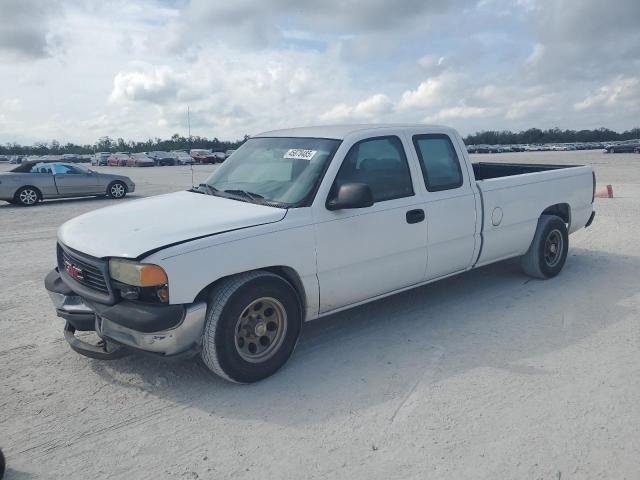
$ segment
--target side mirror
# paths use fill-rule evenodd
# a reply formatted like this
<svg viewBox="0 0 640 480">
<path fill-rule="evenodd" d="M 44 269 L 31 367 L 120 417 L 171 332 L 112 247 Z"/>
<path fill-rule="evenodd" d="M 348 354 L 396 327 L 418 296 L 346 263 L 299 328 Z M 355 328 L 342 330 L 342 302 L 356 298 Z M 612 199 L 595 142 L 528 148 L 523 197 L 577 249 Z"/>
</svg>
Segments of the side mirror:
<svg viewBox="0 0 640 480">
<path fill-rule="evenodd" d="M 342 185 L 341 185 L 334 197 L 327 201 L 326 208 L 331 211 L 344 209 L 365 208 L 374 205 L 372 192 L 369 185 L 362 183 L 347 183 Z"/>
</svg>

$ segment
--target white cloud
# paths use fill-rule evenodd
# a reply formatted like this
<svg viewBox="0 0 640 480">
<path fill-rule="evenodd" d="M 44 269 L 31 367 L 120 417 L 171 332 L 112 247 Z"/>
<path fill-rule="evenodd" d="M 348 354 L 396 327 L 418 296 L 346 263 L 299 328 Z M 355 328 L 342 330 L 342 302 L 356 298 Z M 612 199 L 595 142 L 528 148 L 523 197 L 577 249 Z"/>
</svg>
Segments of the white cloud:
<svg viewBox="0 0 640 480">
<path fill-rule="evenodd" d="M 5 112 L 9 112 L 16 113 L 21 111 L 22 107 L 22 101 L 18 98 L 8 98 L 4 99 L 0 98 L 0 111 Z"/>
<path fill-rule="evenodd" d="M 550 105 L 555 98 L 553 94 L 543 94 L 545 95 L 535 96 L 517 101 L 510 105 L 504 117 L 509 120 L 519 119 L 541 110 Z"/>
<path fill-rule="evenodd" d="M 213 2 L 205 0 L 115 0 L 111 2 L 84 0 L 41 2 L 37 0 L 0 0 L 3 21 L 0 27 L 0 142 L 52 140 L 90 142 L 103 135 L 135 139 L 186 132 L 186 106 L 190 106 L 193 134 L 235 139 L 269 129 L 325 122 L 416 122 L 426 120 L 452 124 L 466 134 L 479 129 L 515 129 L 533 127 L 593 128 L 604 125 L 618 130 L 637 126 L 640 35 L 637 25 L 640 1 L 620 0 L 603 9 L 598 0 L 543 0 L 437 1 L 409 0 L 400 4 L 381 0 L 328 0 L 322 4 L 284 0 Z"/>
<path fill-rule="evenodd" d="M 61 47 L 61 37 L 52 29 L 54 21 L 58 22 L 61 15 L 61 6 L 57 0 L 43 2 L 36 0 L 2 0 L 0 11 L 2 15 L 0 23 L 0 58 L 6 61 L 22 61 L 45 58 L 51 56 L 54 50 Z"/>
<path fill-rule="evenodd" d="M 417 60 L 420 66 L 426 69 L 433 69 L 431 68 L 442 66 L 446 59 L 442 56 L 426 55 Z"/>
<path fill-rule="evenodd" d="M 455 106 L 457 107 L 446 108 L 441 110 L 434 115 L 425 118 L 424 122 L 429 123 L 445 121 L 455 119 L 463 119 L 492 116 L 498 113 L 500 109 L 494 108 L 479 107 L 467 106 Z"/>
<path fill-rule="evenodd" d="M 531 53 L 527 58 L 525 64 L 530 67 L 535 67 L 539 65 L 543 61 L 545 53 L 545 45 L 538 43 L 536 43 Z"/>
<path fill-rule="evenodd" d="M 640 107 L 640 77 L 635 77 L 625 78 L 621 77 L 616 79 L 611 83 L 602 87 L 595 93 L 574 104 L 575 110 L 580 111 L 597 107 L 616 108 L 620 107 L 628 109 L 636 109 Z"/>
<path fill-rule="evenodd" d="M 442 93 L 444 89 L 444 82 L 448 79 L 445 77 L 440 76 L 440 77 L 429 78 L 420 83 L 416 90 L 406 90 L 402 95 L 399 105 L 400 109 L 406 109 L 427 108 L 436 105 L 442 101 Z"/>
<path fill-rule="evenodd" d="M 118 72 L 114 79 L 114 87 L 110 97 L 111 102 L 132 101 L 143 101 L 158 104 L 163 104 L 176 98 L 180 85 L 181 80 L 171 67 L 164 66 L 150 68 L 148 71 L 128 72 Z"/>
<path fill-rule="evenodd" d="M 327 123 L 337 123 L 349 121 L 380 121 L 384 115 L 392 112 L 393 108 L 393 104 L 389 98 L 383 94 L 376 94 L 354 105 L 338 104 L 328 111 L 320 115 L 320 121 Z"/>
</svg>

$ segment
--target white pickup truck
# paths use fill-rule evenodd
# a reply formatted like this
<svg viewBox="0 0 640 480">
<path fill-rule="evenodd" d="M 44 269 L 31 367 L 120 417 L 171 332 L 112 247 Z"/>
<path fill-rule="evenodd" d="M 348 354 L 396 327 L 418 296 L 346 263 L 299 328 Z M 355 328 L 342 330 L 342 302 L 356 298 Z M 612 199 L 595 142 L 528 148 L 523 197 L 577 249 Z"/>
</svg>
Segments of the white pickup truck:
<svg viewBox="0 0 640 480">
<path fill-rule="evenodd" d="M 44 280 L 59 315 L 66 320 L 65 336 L 73 349 L 94 358 L 113 359 L 132 349 L 165 357 L 199 355 L 211 370 L 229 381 L 254 382 L 272 374 L 288 360 L 296 344 L 304 322 L 510 257 L 521 257 L 525 273 L 543 279 L 558 275 L 566 260 L 569 234 L 592 223 L 595 176 L 591 167 L 471 162 L 460 136 L 451 128 L 419 125 L 358 125 L 312 127 L 268 132 L 252 137 L 196 189 L 133 201 L 90 212 L 65 223 L 58 232 L 58 265 Z M 92 344 L 75 335 L 75 330 L 92 330 L 103 340 Z"/>
</svg>

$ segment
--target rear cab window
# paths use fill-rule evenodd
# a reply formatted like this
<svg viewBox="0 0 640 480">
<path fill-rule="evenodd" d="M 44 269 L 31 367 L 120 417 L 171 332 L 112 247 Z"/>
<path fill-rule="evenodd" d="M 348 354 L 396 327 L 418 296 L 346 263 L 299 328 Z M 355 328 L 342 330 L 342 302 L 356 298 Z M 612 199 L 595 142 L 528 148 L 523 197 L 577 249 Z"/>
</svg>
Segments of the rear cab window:
<svg viewBox="0 0 640 480">
<path fill-rule="evenodd" d="M 411 137 L 417 154 L 427 190 L 433 192 L 458 188 L 463 185 L 463 177 L 459 159 L 453 144 L 449 136 L 445 134 L 422 134 Z"/>
</svg>

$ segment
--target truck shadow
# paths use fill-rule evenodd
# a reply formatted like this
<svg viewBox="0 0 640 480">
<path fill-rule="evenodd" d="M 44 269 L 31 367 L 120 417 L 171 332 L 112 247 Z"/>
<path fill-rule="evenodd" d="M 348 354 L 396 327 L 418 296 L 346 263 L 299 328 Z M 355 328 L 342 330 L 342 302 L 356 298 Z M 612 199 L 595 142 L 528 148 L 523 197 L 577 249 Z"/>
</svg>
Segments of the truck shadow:
<svg viewBox="0 0 640 480">
<path fill-rule="evenodd" d="M 291 425 L 320 423 L 331 417 L 346 417 L 388 402 L 394 417 L 417 388 L 428 389 L 448 378 L 476 369 L 499 369 L 519 375 L 551 375 L 555 373 L 531 365 L 532 358 L 568 347 L 623 319 L 633 312 L 640 258 L 573 248 L 562 273 L 556 278 L 545 281 L 531 279 L 522 274 L 517 261 L 509 261 L 489 266 L 306 324 L 297 349 L 288 364 L 274 376 L 256 384 L 241 386 L 221 381 L 196 362 L 164 363 L 139 355 L 108 363 L 91 361 L 93 372 L 109 383 L 144 390 L 150 394 L 221 417 L 262 419 L 268 422 Z M 619 283 L 602 293 L 602 285 L 598 275 L 614 271 Z M 123 373 L 140 376 L 144 382 L 135 386 L 119 380 Z"/>
</svg>

